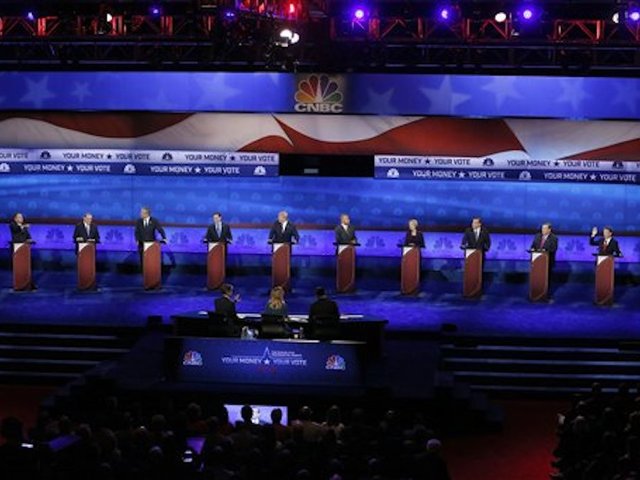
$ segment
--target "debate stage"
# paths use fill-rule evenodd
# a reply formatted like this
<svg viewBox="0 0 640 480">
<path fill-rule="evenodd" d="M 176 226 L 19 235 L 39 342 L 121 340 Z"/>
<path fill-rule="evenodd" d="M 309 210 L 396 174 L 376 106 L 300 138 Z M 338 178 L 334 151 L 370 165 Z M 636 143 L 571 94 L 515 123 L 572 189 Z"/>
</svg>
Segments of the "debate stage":
<svg viewBox="0 0 640 480">
<path fill-rule="evenodd" d="M 415 297 L 400 296 L 395 259 L 361 259 L 357 292 L 335 296 L 343 313 L 368 315 L 388 319 L 387 334 L 393 336 L 420 333 L 427 335 L 440 332 L 444 324 L 456 325 L 458 334 L 470 336 L 497 336 L 550 338 L 623 339 L 640 339 L 640 274 L 631 268 L 619 271 L 616 281 L 615 305 L 608 307 L 598 307 L 593 304 L 593 265 L 586 262 L 559 262 L 557 270 L 557 281 L 552 285 L 553 301 L 549 303 L 531 303 L 528 299 L 528 262 L 487 262 L 484 295 L 479 300 L 465 300 L 461 294 L 460 261 L 425 260 L 423 268 L 422 293 Z M 18 293 L 11 290 L 11 271 L 0 269 L 0 323 L 121 326 L 143 327 L 150 315 L 160 315 L 167 324 L 171 315 L 192 311 L 211 310 L 217 293 L 204 290 L 205 275 L 181 271 L 165 272 L 162 290 L 146 292 L 141 288 L 141 278 L 132 265 L 130 272 L 98 271 L 99 292 L 77 292 L 75 271 L 33 271 L 39 287 L 38 291 Z M 306 314 L 313 299 L 313 288 L 322 284 L 333 292 L 335 279 L 329 265 L 318 269 L 310 268 L 299 257 L 293 264 L 293 292 L 287 295 L 290 313 Z M 270 283 L 270 276 L 266 266 L 249 272 L 231 271 L 228 279 L 242 296 L 238 312 L 255 312 L 263 309 Z"/>
</svg>

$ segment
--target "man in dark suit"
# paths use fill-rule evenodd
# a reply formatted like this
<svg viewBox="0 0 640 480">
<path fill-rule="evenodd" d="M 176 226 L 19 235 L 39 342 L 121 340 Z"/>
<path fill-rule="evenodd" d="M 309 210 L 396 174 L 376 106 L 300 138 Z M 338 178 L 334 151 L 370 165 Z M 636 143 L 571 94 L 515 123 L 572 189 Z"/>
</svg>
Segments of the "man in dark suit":
<svg viewBox="0 0 640 480">
<path fill-rule="evenodd" d="M 213 223 L 208 227 L 205 238 L 205 242 L 220 242 L 231 243 L 232 239 L 232 235 L 230 227 L 227 223 L 223 222 L 221 212 L 215 212 L 212 217 Z"/>
<path fill-rule="evenodd" d="M 238 319 L 236 308 L 236 304 L 239 299 L 239 295 L 234 295 L 234 287 L 230 284 L 223 284 L 220 289 L 222 294 L 223 295 L 214 301 L 215 313 L 223 315 L 226 320 L 236 322 Z"/>
<path fill-rule="evenodd" d="M 541 229 L 535 236 L 531 244 L 531 250 L 549 253 L 549 271 L 551 271 L 555 265 L 555 259 L 558 246 L 558 238 L 552 231 L 552 226 L 549 222 L 542 224 Z"/>
<path fill-rule="evenodd" d="M 320 319 L 326 321 L 332 321 L 339 322 L 340 315 L 338 306 L 336 302 L 328 297 L 324 288 L 322 287 L 317 287 L 315 291 L 316 299 L 310 306 L 309 315 L 309 321 L 312 322 L 315 320 Z"/>
<path fill-rule="evenodd" d="M 490 235 L 488 229 L 484 226 L 480 217 L 474 217 L 472 220 L 471 227 L 467 227 L 465 230 L 462 241 L 462 246 L 465 248 L 480 249 L 484 253 L 490 250 L 491 244 Z"/>
<path fill-rule="evenodd" d="M 590 237 L 590 244 L 598 247 L 598 254 L 605 255 L 622 256 L 617 239 L 613 238 L 614 233 L 612 227 L 606 225 L 603 229 L 602 237 L 598 237 L 598 227 L 593 227 Z"/>
<path fill-rule="evenodd" d="M 143 246 L 145 242 L 152 242 L 156 241 L 156 231 L 160 234 L 162 243 L 166 243 L 166 235 L 164 230 L 159 221 L 152 217 L 151 216 L 151 212 L 149 207 L 142 207 L 140 213 L 140 218 L 136 221 L 135 230 L 135 238 L 137 242 L 140 255 L 141 265 L 143 261 Z"/>
<path fill-rule="evenodd" d="M 349 215 L 345 214 L 341 214 L 340 219 L 340 225 L 336 226 L 335 231 L 335 242 L 340 245 L 355 244 L 357 243 L 357 239 L 355 233 L 355 229 L 350 223 L 350 219 Z"/>
<path fill-rule="evenodd" d="M 9 224 L 11 236 L 11 243 L 32 243 L 33 241 L 31 237 L 29 229 L 30 225 L 25 222 L 23 214 L 18 212 L 13 217 Z"/>
<path fill-rule="evenodd" d="M 269 243 L 299 243 L 299 235 L 295 225 L 288 220 L 288 213 L 285 211 L 280 211 L 278 215 L 276 222 L 274 222 L 269 234 Z"/>
<path fill-rule="evenodd" d="M 92 214 L 88 212 L 84 214 L 82 221 L 76 224 L 74 231 L 73 237 L 76 243 L 83 242 L 94 242 L 98 243 L 100 240 L 99 232 L 97 226 L 93 223 L 93 219 Z"/>
</svg>

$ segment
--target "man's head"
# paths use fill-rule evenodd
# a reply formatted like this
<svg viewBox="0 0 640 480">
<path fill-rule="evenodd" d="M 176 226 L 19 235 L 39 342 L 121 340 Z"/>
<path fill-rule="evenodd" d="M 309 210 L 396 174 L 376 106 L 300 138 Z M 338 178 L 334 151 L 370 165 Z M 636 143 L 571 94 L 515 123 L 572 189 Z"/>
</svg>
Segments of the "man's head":
<svg viewBox="0 0 640 480">
<path fill-rule="evenodd" d="M 242 419 L 246 424 L 250 424 L 253 416 L 253 408 L 249 405 L 244 405 L 241 409 L 241 415 Z"/>
<path fill-rule="evenodd" d="M 550 234 L 552 230 L 552 226 L 551 223 L 547 222 L 545 223 L 543 223 L 541 227 L 541 234 L 545 236 Z"/>
<path fill-rule="evenodd" d="M 471 225 L 474 230 L 482 227 L 482 219 L 479 217 L 474 217 L 472 220 Z"/>
<path fill-rule="evenodd" d="M 321 298 L 326 297 L 326 292 L 324 287 L 316 287 L 315 292 L 315 294 L 317 298 Z"/>
<path fill-rule="evenodd" d="M 20 224 L 24 223 L 24 217 L 22 213 L 18 212 L 17 214 L 16 212 L 13 218 L 16 223 Z"/>
<path fill-rule="evenodd" d="M 614 233 L 612 227 L 608 226 L 605 226 L 603 229 L 603 235 L 605 239 L 608 239 L 612 237 Z"/>
<path fill-rule="evenodd" d="M 418 225 L 418 220 L 416 219 L 410 219 L 408 223 L 409 229 L 413 230 L 417 229 Z"/>
<path fill-rule="evenodd" d="M 151 215 L 151 211 L 149 207 L 142 207 L 140 211 L 140 216 L 142 219 L 146 219 L 150 217 Z"/>
<path fill-rule="evenodd" d="M 219 212 L 215 212 L 212 216 L 213 222 L 217 224 L 222 222 L 222 214 Z"/>
<path fill-rule="evenodd" d="M 234 289 L 233 285 L 229 284 L 223 284 L 220 288 L 222 294 L 226 296 L 231 296 L 233 293 Z"/>
<path fill-rule="evenodd" d="M 340 220 L 341 224 L 345 225 L 349 225 L 350 223 L 350 218 L 348 214 L 344 214 L 344 213 L 340 215 Z"/>
<path fill-rule="evenodd" d="M 281 424 L 283 416 L 283 412 L 280 408 L 276 408 L 271 411 L 270 417 L 271 417 L 272 424 L 277 425 Z"/>
<path fill-rule="evenodd" d="M 88 212 L 84 214 L 83 219 L 84 223 L 88 225 L 91 225 L 93 218 L 92 214 Z"/>
<path fill-rule="evenodd" d="M 284 211 L 280 211 L 278 214 L 278 222 L 281 223 L 288 221 L 288 212 Z"/>
</svg>

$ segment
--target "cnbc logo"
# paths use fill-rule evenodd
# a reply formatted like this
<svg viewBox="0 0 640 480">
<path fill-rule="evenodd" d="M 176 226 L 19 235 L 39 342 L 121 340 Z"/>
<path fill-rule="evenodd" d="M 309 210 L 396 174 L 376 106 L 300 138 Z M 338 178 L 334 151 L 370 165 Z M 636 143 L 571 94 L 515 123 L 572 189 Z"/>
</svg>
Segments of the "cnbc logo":
<svg viewBox="0 0 640 480">
<path fill-rule="evenodd" d="M 340 76 L 335 77 L 322 74 L 320 75 L 312 74 L 298 77 L 297 90 L 295 94 L 295 109 L 297 112 L 320 113 L 342 113 L 344 108 L 343 101 L 343 80 Z"/>
</svg>

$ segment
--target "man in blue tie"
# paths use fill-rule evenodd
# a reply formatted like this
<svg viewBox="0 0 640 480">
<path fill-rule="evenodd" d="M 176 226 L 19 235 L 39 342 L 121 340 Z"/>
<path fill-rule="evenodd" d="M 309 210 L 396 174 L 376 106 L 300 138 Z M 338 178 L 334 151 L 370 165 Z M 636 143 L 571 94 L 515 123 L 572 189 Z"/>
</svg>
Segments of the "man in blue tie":
<svg viewBox="0 0 640 480">
<path fill-rule="evenodd" d="M 205 238 L 205 242 L 218 242 L 222 241 L 226 243 L 231 243 L 232 239 L 232 235 L 230 227 L 227 223 L 223 222 L 221 212 L 215 212 L 212 217 L 213 223 L 208 227 Z"/>
</svg>

